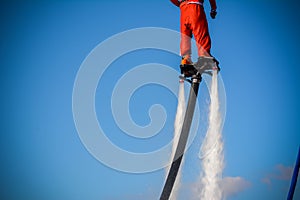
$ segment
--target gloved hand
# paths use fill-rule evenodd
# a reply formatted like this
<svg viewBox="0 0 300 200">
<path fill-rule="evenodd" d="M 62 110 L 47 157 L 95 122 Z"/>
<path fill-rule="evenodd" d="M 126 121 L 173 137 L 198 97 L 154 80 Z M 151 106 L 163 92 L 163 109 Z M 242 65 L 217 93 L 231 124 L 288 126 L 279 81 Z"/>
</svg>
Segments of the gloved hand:
<svg viewBox="0 0 300 200">
<path fill-rule="evenodd" d="M 217 15 L 217 11 L 214 9 L 212 9 L 210 13 L 211 18 L 214 19 L 215 19 L 216 15 Z"/>
</svg>

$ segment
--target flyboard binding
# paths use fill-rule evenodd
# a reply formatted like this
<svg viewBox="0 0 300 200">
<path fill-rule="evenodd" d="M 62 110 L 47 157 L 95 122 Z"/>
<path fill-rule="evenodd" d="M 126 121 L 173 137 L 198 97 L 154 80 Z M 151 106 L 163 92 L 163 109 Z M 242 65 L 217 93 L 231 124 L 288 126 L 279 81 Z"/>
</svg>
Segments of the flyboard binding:
<svg viewBox="0 0 300 200">
<path fill-rule="evenodd" d="M 180 65 L 181 75 L 179 76 L 180 80 L 180 82 L 186 81 L 190 83 L 192 83 L 192 79 L 199 77 L 200 80 L 202 74 L 207 74 L 212 76 L 212 72 L 215 70 L 220 71 L 219 62 L 213 57 L 199 57 L 197 62 L 192 64 L 186 64 Z"/>
</svg>

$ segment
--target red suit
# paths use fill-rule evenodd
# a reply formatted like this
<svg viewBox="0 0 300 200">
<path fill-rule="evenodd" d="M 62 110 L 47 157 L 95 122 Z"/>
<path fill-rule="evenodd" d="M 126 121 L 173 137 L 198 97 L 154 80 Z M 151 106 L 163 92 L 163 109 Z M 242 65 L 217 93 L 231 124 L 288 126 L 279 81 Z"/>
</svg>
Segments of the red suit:
<svg viewBox="0 0 300 200">
<path fill-rule="evenodd" d="M 194 36 L 198 51 L 198 56 L 211 56 L 210 52 L 211 46 L 211 41 L 208 29 L 208 25 L 205 12 L 203 6 L 203 0 L 185 0 L 181 1 L 175 0 L 171 0 L 172 3 L 179 7 L 181 12 L 180 23 L 181 39 L 180 48 L 181 56 L 190 58 L 191 52 L 191 38 L 193 34 Z M 216 4 L 215 0 L 210 0 L 211 9 L 211 15 L 213 19 L 216 14 Z"/>
</svg>

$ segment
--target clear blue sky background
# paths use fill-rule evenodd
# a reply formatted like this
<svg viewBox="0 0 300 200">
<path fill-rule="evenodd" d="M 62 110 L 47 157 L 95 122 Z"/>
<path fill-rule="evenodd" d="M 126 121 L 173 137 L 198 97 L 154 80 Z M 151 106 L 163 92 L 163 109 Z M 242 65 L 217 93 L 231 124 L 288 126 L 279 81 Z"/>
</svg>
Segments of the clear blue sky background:
<svg viewBox="0 0 300 200">
<path fill-rule="evenodd" d="M 9 1 L 1 2 L 0 13 L 1 102 L 1 133 L 0 198 L 10 200 L 25 199 L 64 200 L 89 199 L 151 199 L 161 192 L 164 174 L 163 170 L 145 174 L 129 174 L 116 171 L 105 166 L 92 157 L 83 146 L 76 131 L 72 115 L 72 90 L 77 71 L 85 58 L 94 47 L 112 35 L 133 28 L 152 26 L 179 30 L 179 10 L 167 0 L 139 1 L 130 0 L 126 1 L 86 1 L 76 0 L 74 1 Z M 300 141 L 299 114 L 300 110 L 299 68 L 297 60 L 300 56 L 299 2 L 295 0 L 284 1 L 274 0 L 227 0 L 218 2 L 218 15 L 216 20 L 208 20 L 213 44 L 212 52 L 221 62 L 222 74 L 227 94 L 227 113 L 224 131 L 226 165 L 224 176 L 239 176 L 251 184 L 248 188 L 228 199 L 284 199 L 288 191 L 289 183 L 277 166 L 283 166 L 287 169 L 293 166 Z M 158 87 L 146 88 L 135 94 L 135 100 L 141 108 L 132 113 L 134 119 L 141 124 L 148 124 L 146 113 L 150 104 L 159 103 L 165 105 L 170 117 L 166 124 L 165 133 L 170 140 L 177 101 L 169 92 Z M 112 117 L 109 113 L 102 125 L 108 130 L 115 130 L 110 137 L 115 143 L 128 150 L 140 152 L 154 150 L 153 145 L 161 142 L 152 138 L 149 145 L 146 141 L 129 141 L 115 126 Z M 134 54 L 129 54 L 127 60 L 134 60 L 136 64 L 155 62 L 166 64 L 178 70 L 180 57 L 150 50 Z M 112 84 L 124 73 L 136 65 L 127 64 L 128 68 L 119 70 L 116 65 L 106 74 L 107 87 L 102 95 L 111 95 Z M 103 105 L 97 105 L 99 109 L 109 109 L 105 104 L 110 105 L 107 99 Z M 270 180 L 269 184 L 263 183 L 263 178 Z M 164 98 L 156 98 L 158 92 Z M 298 185 L 297 194 L 299 198 L 299 186 Z"/>
</svg>

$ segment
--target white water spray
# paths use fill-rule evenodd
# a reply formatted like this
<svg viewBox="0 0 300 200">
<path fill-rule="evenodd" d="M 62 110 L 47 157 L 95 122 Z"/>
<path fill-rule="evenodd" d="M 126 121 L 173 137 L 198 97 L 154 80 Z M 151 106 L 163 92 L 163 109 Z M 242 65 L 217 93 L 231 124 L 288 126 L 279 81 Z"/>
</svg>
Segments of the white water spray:
<svg viewBox="0 0 300 200">
<path fill-rule="evenodd" d="M 207 132 L 204 141 L 200 150 L 200 159 L 202 159 L 202 168 L 203 172 L 200 178 L 201 182 L 200 186 L 200 190 L 198 198 L 202 200 L 221 200 L 223 197 L 221 185 L 220 185 L 222 177 L 222 172 L 224 168 L 223 140 L 222 139 L 222 117 L 220 111 L 220 105 L 218 93 L 218 82 L 217 73 L 215 70 L 213 73 L 211 86 L 210 97 L 211 101 L 210 105 L 209 118 L 209 124 Z"/>
<path fill-rule="evenodd" d="M 184 82 L 180 82 L 179 86 L 178 101 L 177 110 L 174 125 L 174 137 L 172 149 L 171 159 L 171 163 L 174 156 L 178 143 L 184 119 L 185 111 L 186 108 L 185 103 L 184 86 Z M 177 177 L 174 184 L 173 190 L 170 197 L 170 200 L 177 200 L 178 192 L 180 187 L 181 179 L 181 172 L 182 167 L 180 167 L 178 172 Z M 184 159 L 185 158 L 183 158 L 181 166 L 183 165 Z M 166 170 L 166 176 L 169 170 L 169 169 Z"/>
</svg>

